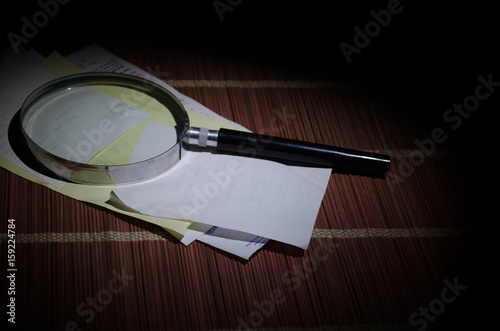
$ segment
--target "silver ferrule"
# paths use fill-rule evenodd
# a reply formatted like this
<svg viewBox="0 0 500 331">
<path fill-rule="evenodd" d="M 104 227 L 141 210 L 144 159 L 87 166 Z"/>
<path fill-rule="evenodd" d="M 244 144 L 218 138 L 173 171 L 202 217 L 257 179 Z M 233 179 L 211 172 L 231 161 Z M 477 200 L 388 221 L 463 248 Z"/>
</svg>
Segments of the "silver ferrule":
<svg viewBox="0 0 500 331">
<path fill-rule="evenodd" d="M 183 141 L 190 145 L 196 145 L 202 147 L 217 147 L 218 130 L 211 130 L 204 128 L 190 127 L 183 139 Z"/>
</svg>

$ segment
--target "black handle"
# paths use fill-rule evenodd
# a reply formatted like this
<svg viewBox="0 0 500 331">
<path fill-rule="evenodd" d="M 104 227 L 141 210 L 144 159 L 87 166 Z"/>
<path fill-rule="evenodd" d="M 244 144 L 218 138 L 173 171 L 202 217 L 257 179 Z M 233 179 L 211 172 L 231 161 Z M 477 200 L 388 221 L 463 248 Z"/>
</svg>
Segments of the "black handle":
<svg viewBox="0 0 500 331">
<path fill-rule="evenodd" d="M 390 168 L 390 157 L 386 155 L 329 146 L 258 134 L 237 131 L 226 129 L 220 129 L 218 134 L 217 145 L 218 150 L 259 157 L 290 161 L 303 165 L 320 166 L 332 168 L 334 172 L 374 177 L 379 178 L 385 178 Z"/>
</svg>

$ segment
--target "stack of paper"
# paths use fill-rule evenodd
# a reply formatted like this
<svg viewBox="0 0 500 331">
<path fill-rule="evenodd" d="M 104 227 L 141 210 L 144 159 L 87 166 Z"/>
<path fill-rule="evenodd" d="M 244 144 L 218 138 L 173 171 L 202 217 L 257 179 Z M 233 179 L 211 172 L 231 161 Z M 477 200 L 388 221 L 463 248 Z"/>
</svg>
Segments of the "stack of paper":
<svg viewBox="0 0 500 331">
<path fill-rule="evenodd" d="M 5 53 L 0 64 L 2 75 L 0 79 L 0 166 L 77 199 L 91 202 L 162 226 L 186 245 L 197 240 L 247 259 L 270 239 L 276 240 L 306 249 L 329 178 L 332 169 L 287 166 L 279 163 L 259 159 L 195 151 L 184 151 L 181 161 L 172 169 L 158 177 L 134 184 L 115 186 L 95 186 L 67 183 L 43 175 L 25 165 L 13 151 L 9 143 L 7 132 L 12 119 L 29 93 L 40 85 L 57 77 L 85 71 L 109 71 L 139 76 L 154 81 L 171 91 L 182 103 L 188 111 L 192 126 L 205 127 L 216 130 L 222 127 L 243 130 L 247 129 L 218 115 L 155 77 L 93 44 L 65 58 L 54 54 L 45 59 L 33 51 L 16 54 Z"/>
</svg>

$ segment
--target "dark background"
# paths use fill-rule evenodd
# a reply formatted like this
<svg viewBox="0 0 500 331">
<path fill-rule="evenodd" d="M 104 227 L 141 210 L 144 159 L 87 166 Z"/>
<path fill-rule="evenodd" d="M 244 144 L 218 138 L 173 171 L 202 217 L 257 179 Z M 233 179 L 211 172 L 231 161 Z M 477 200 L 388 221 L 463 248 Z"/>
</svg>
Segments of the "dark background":
<svg viewBox="0 0 500 331">
<path fill-rule="evenodd" d="M 402 12 L 392 16 L 391 22 L 359 53 L 352 55 L 352 62 L 348 64 L 339 46 L 341 42 L 353 43 L 356 25 L 363 30 L 367 22 L 374 20 L 369 11 L 379 11 L 387 8 L 388 1 L 346 2 L 244 0 L 231 11 L 226 11 L 222 22 L 213 5 L 214 1 L 121 1 L 71 0 L 68 4 L 59 6 L 59 10 L 26 46 L 47 55 L 54 50 L 63 52 L 75 51 L 91 43 L 107 45 L 129 45 L 165 51 L 178 49 L 219 53 L 249 60 L 254 63 L 305 73 L 308 78 L 314 80 L 381 85 L 408 85 L 417 88 L 432 87 L 432 102 L 427 112 L 418 115 L 427 132 L 441 125 L 444 111 L 473 93 L 478 82 L 477 77 L 492 74 L 494 81 L 500 81 L 498 62 L 500 57 L 498 11 L 494 2 L 449 2 L 445 4 L 423 0 L 401 1 Z M 498 249 L 494 242 L 498 235 L 496 207 L 500 202 L 498 193 L 497 144 L 499 91 L 497 91 L 474 113 L 442 148 L 458 150 L 468 155 L 461 167 L 469 192 L 464 193 L 470 206 L 464 218 L 475 220 L 467 225 L 490 233 L 486 236 L 475 239 L 476 248 L 465 258 L 481 271 L 462 302 L 463 319 L 472 321 L 476 318 L 472 311 L 481 310 L 480 317 L 494 319 L 498 298 L 496 267 Z M 1 12 L 2 48 L 10 46 L 6 35 L 11 32 L 21 35 L 23 15 L 31 21 L 34 13 L 41 9 L 36 1 L 9 1 L 4 3 Z"/>
<path fill-rule="evenodd" d="M 64 5 L 59 5 L 59 12 L 32 38 L 27 46 L 49 51 L 55 48 L 84 41 L 92 42 L 142 42 L 162 48 L 187 47 L 203 47 L 222 52 L 233 52 L 241 56 L 256 57 L 286 65 L 293 69 L 302 68 L 331 80 L 359 80 L 419 83 L 442 86 L 467 84 L 475 80 L 476 75 L 492 72 L 499 54 L 497 10 L 493 2 L 480 3 L 454 2 L 439 4 L 433 1 L 400 0 L 401 13 L 392 16 L 391 22 L 359 53 L 352 56 L 353 61 L 348 65 L 338 45 L 343 41 L 353 45 L 354 26 L 364 29 L 366 23 L 373 20 L 369 11 L 387 9 L 388 1 L 342 1 L 338 2 L 241 0 L 233 10 L 225 12 L 223 22 L 215 10 L 213 0 L 195 1 L 120 1 L 72 0 Z M 8 44 L 7 32 L 21 33 L 23 15 L 32 21 L 32 15 L 41 9 L 35 0 L 5 2 L 1 14 L 3 44 Z"/>
</svg>

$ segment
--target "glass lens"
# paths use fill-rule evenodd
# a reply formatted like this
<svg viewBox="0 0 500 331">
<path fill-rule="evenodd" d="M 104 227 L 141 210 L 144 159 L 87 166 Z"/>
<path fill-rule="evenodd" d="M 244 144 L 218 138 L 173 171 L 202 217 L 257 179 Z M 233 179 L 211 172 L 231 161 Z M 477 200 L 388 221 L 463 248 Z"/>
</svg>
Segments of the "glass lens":
<svg viewBox="0 0 500 331">
<path fill-rule="evenodd" d="M 178 114 L 173 114 L 166 105 L 150 95 L 131 87 L 96 84 L 68 87 L 41 95 L 31 106 L 22 120 L 22 126 L 28 136 L 40 147 L 52 154 L 67 160 L 81 163 L 97 165 L 122 165 L 144 161 L 155 157 L 165 152 L 177 144 L 184 125 Z"/>
</svg>

